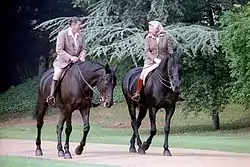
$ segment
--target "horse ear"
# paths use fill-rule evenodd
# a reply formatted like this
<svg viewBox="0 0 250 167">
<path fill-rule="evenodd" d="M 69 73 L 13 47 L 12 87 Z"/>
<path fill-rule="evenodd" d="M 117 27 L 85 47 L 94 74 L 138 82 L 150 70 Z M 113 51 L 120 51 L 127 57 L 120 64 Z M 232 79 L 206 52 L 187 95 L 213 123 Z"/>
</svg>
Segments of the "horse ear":
<svg viewBox="0 0 250 167">
<path fill-rule="evenodd" d="M 109 67 L 109 66 L 108 62 L 105 66 L 105 69 L 106 73 L 110 73 L 111 71 Z"/>
</svg>

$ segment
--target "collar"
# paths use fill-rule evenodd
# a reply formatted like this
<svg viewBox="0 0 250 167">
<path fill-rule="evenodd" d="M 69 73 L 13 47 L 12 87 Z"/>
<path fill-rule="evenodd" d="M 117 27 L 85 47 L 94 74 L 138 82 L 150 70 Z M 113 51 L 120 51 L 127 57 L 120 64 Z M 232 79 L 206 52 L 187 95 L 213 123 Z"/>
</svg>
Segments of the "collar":
<svg viewBox="0 0 250 167">
<path fill-rule="evenodd" d="M 164 33 L 162 32 L 160 33 L 156 36 L 155 36 L 150 33 L 149 32 L 148 36 L 154 39 L 164 36 Z"/>
<path fill-rule="evenodd" d="M 72 30 L 72 28 L 70 26 L 68 29 L 68 35 L 74 37 Z M 79 35 L 78 31 L 76 34 L 75 32 L 75 36 L 78 36 Z"/>
</svg>

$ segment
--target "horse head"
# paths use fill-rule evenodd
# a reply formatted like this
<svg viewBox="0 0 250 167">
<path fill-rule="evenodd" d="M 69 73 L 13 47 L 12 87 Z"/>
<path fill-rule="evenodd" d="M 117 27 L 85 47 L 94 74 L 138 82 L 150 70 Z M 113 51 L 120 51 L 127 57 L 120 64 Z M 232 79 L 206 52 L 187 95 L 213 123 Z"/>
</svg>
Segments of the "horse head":
<svg viewBox="0 0 250 167">
<path fill-rule="evenodd" d="M 113 67 L 110 67 L 109 64 L 106 64 L 105 67 L 105 71 L 101 80 L 97 84 L 97 88 L 100 93 L 101 91 L 101 101 L 103 102 L 104 106 L 105 107 L 110 108 L 113 104 L 113 97 L 114 87 L 115 89 L 117 79 L 116 74 L 117 68 Z"/>
<path fill-rule="evenodd" d="M 170 83 L 170 84 L 168 87 L 174 92 L 178 92 L 180 91 L 181 83 L 181 78 L 182 72 L 180 59 L 180 55 L 175 52 L 174 51 L 173 55 L 169 56 L 169 57 L 162 60 L 158 68 L 159 71 L 163 74 L 167 74 L 167 78 L 166 78 L 162 76 L 163 79 L 168 81 L 164 81 Z"/>
</svg>

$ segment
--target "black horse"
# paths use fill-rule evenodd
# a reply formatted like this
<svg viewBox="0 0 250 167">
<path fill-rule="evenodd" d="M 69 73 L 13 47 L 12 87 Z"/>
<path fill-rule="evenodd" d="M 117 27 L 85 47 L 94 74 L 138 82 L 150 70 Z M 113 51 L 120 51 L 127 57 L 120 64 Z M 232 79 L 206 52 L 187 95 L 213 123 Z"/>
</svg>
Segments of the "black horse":
<svg viewBox="0 0 250 167">
<path fill-rule="evenodd" d="M 131 99 L 131 96 L 136 90 L 137 81 L 142 70 L 140 67 L 131 69 L 126 75 L 123 81 L 122 85 L 123 93 L 125 97 L 131 119 L 131 125 L 133 130 L 133 134 L 130 141 L 130 145 L 129 152 L 136 152 L 135 145 L 135 140 L 137 137 L 138 153 L 145 154 L 145 151 L 148 150 L 153 138 L 156 134 L 157 131 L 156 126 L 156 114 L 159 109 L 164 108 L 166 113 L 165 120 L 165 125 L 164 130 L 165 134 L 164 149 L 163 156 L 171 156 L 168 146 L 168 135 L 169 137 L 171 119 L 174 113 L 179 94 L 180 87 L 181 83 L 181 68 L 180 55 L 175 52 L 172 56 L 161 61 L 160 65 L 149 75 L 147 80 L 141 92 L 140 97 L 140 101 L 136 102 Z M 149 115 L 151 126 L 150 135 L 146 141 L 142 144 L 139 133 L 139 128 L 143 119 L 145 118 L 147 111 L 149 108 Z M 136 119 L 136 107 L 140 109 Z"/>
<path fill-rule="evenodd" d="M 72 131 L 72 126 L 71 122 L 72 114 L 75 110 L 79 110 L 82 117 L 84 123 L 83 130 L 83 136 L 79 146 L 75 149 L 75 153 L 80 156 L 86 143 L 87 136 L 90 129 L 89 120 L 90 109 L 92 106 L 92 99 L 94 90 L 93 87 L 97 86 L 97 88 L 101 94 L 103 100 L 104 106 L 110 108 L 113 104 L 113 91 L 116 85 L 116 68 L 109 67 L 108 63 L 106 66 L 98 63 L 88 61 L 86 62 L 78 62 L 74 63 L 65 74 L 57 88 L 58 88 L 56 96 L 56 107 L 59 107 L 60 111 L 60 118 L 57 125 L 57 135 L 58 143 L 57 148 L 59 157 L 72 158 L 71 154 L 69 150 L 69 138 Z M 53 69 L 49 69 L 51 70 L 46 71 L 41 78 L 40 83 L 38 94 L 37 107 L 34 115 L 37 120 L 37 127 L 36 150 L 36 155 L 39 156 L 43 155 L 41 147 L 41 130 L 44 123 L 44 116 L 46 111 L 48 107 L 48 103 L 46 103 L 46 98 L 48 97 L 50 90 L 50 86 L 52 79 Z M 66 130 L 65 128 L 66 138 L 64 148 L 64 152 L 62 146 L 62 139 L 61 135 L 63 130 L 63 126 L 66 121 Z"/>
</svg>

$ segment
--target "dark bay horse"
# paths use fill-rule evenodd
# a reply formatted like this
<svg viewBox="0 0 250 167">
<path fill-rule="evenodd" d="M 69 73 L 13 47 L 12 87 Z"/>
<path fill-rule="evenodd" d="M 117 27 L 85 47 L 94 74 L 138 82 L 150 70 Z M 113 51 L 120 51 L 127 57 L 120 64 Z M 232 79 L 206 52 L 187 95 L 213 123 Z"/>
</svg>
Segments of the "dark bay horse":
<svg viewBox="0 0 250 167">
<path fill-rule="evenodd" d="M 156 134 L 157 131 L 156 126 L 156 115 L 159 109 L 163 108 L 166 111 L 164 133 L 165 132 L 164 150 L 163 155 L 166 156 L 171 156 L 168 146 L 168 135 L 169 137 L 171 119 L 174 113 L 179 93 L 181 82 L 181 68 L 180 55 L 175 52 L 169 59 L 167 58 L 161 61 L 160 65 L 156 68 L 148 78 L 145 85 L 141 91 L 140 97 L 140 101 L 136 102 L 131 99 L 131 96 L 136 90 L 137 81 L 142 70 L 143 69 L 139 67 L 131 69 L 126 75 L 123 80 L 122 87 L 123 93 L 125 97 L 131 119 L 131 125 L 133 130 L 133 134 L 130 141 L 130 145 L 129 152 L 137 152 L 135 148 L 135 139 L 137 139 L 138 153 L 145 154 L 145 151 L 148 150 L 153 138 Z M 145 118 L 148 109 L 151 126 L 150 135 L 146 141 L 142 144 L 139 133 L 139 128 L 143 119 Z M 139 108 L 139 113 L 136 119 L 136 108 Z"/>
<path fill-rule="evenodd" d="M 72 131 L 72 126 L 71 122 L 72 114 L 75 110 L 79 110 L 82 117 L 84 123 L 83 130 L 83 136 L 81 140 L 80 145 L 75 149 L 75 153 L 80 156 L 86 143 L 87 136 L 90 129 L 89 120 L 90 108 L 92 107 L 93 87 L 97 86 L 97 88 L 101 94 L 103 100 L 104 106 L 110 108 L 113 104 L 113 91 L 116 85 L 116 68 L 111 67 L 110 68 L 108 64 L 105 66 L 99 63 L 87 61 L 85 62 L 75 62 L 65 74 L 57 88 L 58 88 L 56 96 L 56 107 L 59 107 L 60 111 L 60 118 L 57 125 L 57 137 L 58 143 L 57 148 L 59 157 L 72 158 L 71 154 L 69 150 L 69 141 L 70 135 Z M 34 115 L 37 120 L 37 127 L 36 150 L 36 155 L 39 156 L 43 155 L 41 147 L 41 133 L 42 127 L 44 123 L 44 116 L 46 111 L 48 107 L 48 103 L 46 103 L 46 99 L 49 94 L 50 90 L 50 86 L 52 79 L 53 69 L 49 69 L 51 70 L 46 71 L 41 78 L 39 88 L 38 94 L 37 107 Z M 64 147 L 63 151 L 62 144 L 62 136 L 63 126 L 66 121 L 66 130 L 65 128 L 66 138 Z"/>
</svg>

